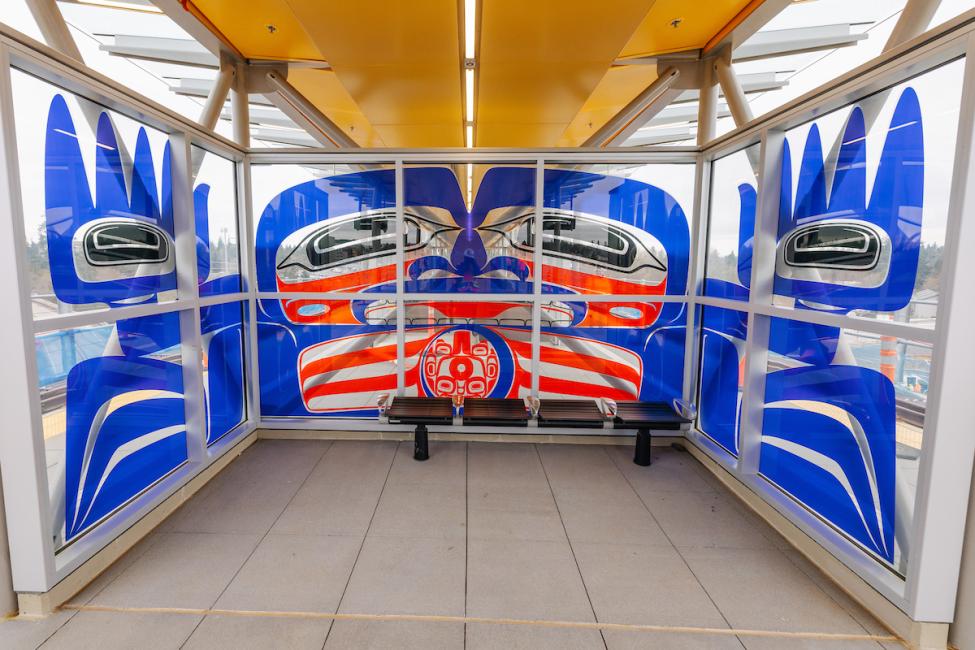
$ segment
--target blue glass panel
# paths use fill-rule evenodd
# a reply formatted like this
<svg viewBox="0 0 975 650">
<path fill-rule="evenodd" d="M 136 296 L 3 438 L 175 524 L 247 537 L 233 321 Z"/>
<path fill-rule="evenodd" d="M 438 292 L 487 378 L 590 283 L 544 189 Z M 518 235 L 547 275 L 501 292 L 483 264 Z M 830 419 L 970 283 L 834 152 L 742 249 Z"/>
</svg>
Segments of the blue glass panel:
<svg viewBox="0 0 975 650">
<path fill-rule="evenodd" d="M 880 354 L 875 357 L 869 351 L 880 348 L 874 335 L 874 345 L 866 345 L 852 334 L 832 328 L 811 328 L 807 323 L 772 318 L 772 337 L 780 352 L 770 355 L 766 387 L 760 467 L 761 474 L 872 552 L 889 562 L 894 561 L 896 435 L 899 423 L 897 392 L 891 379 L 894 373 L 882 364 Z M 879 369 L 862 366 L 876 365 Z"/>
<path fill-rule="evenodd" d="M 739 444 L 740 410 L 745 343 L 747 330 L 747 313 L 712 307 L 703 307 L 701 337 L 700 376 L 698 391 L 698 428 L 733 455 L 738 456 Z"/>
<path fill-rule="evenodd" d="M 234 302 L 200 308 L 201 332 L 205 363 L 205 371 L 207 438 L 208 445 L 221 438 L 244 420 L 245 414 L 244 369 L 242 303 Z"/>
<path fill-rule="evenodd" d="M 179 318 L 177 312 L 118 321 L 100 355 L 76 361 L 68 372 L 64 389 L 65 428 L 64 501 L 64 540 L 70 540 L 183 463 L 187 459 L 182 370 L 178 346 Z M 76 348 L 75 353 L 95 352 Z"/>
<path fill-rule="evenodd" d="M 91 194 L 89 177 L 74 120 L 64 97 L 57 93 L 50 103 L 46 128 L 44 175 L 47 249 L 53 290 L 58 301 L 71 305 L 96 305 L 100 303 L 116 306 L 159 301 L 159 293 L 175 289 L 176 283 L 170 150 L 167 142 L 162 155 L 161 178 L 157 182 L 154 156 L 146 129 L 139 127 L 130 170 L 123 166 L 112 115 L 105 110 L 99 114 L 95 136 L 93 175 L 95 194 Z"/>
</svg>

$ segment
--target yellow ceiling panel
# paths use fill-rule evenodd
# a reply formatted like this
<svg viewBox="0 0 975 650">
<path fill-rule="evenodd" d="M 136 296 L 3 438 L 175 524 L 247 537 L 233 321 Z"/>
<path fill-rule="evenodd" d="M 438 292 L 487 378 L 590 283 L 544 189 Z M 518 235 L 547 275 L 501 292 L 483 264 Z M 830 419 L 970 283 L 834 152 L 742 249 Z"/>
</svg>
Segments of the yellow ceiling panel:
<svg viewBox="0 0 975 650">
<path fill-rule="evenodd" d="M 478 67 L 476 144 L 480 146 L 548 146 L 554 144 L 565 127 L 580 110 L 647 12 L 649 4 L 645 1 L 611 0 L 596 3 L 589 0 L 490 0 L 482 3 Z M 519 138 L 501 128 L 506 126 L 518 131 Z M 537 132 L 531 132 L 531 123 L 538 124 Z"/>
<path fill-rule="evenodd" d="M 689 2 L 685 0 L 656 0 L 641 23 L 620 53 L 620 58 L 645 56 L 704 48 L 711 38 L 737 17 L 741 12 L 751 10 L 759 4 L 748 0 L 709 0 L 705 2 Z"/>
<path fill-rule="evenodd" d="M 289 0 L 292 10 L 304 26 L 343 85 L 355 100 L 365 116 L 379 131 L 388 146 L 458 146 L 463 144 L 461 57 L 457 0 L 391 0 L 383 2 L 363 2 L 359 0 Z M 404 125 L 404 135 L 397 145 L 387 137 L 388 126 Z M 433 141 L 413 139 L 414 135 L 433 131 L 452 136 Z M 442 127 L 434 130 L 416 129 L 419 124 Z"/>
<path fill-rule="evenodd" d="M 352 97 L 341 84 L 333 71 L 303 68 L 296 68 L 289 71 L 288 81 L 358 144 L 363 147 L 381 147 L 385 144 L 379 133 L 366 118 Z"/>
<path fill-rule="evenodd" d="M 193 0 L 194 5 L 244 56 L 254 59 L 303 60 L 322 60 L 321 53 L 291 9 L 287 0 L 264 0 L 260 2 L 243 2 L 228 0 Z"/>
<path fill-rule="evenodd" d="M 577 115 L 571 121 L 556 144 L 560 146 L 579 146 L 646 88 L 657 78 L 657 67 L 653 65 L 612 66 L 606 73 Z"/>
</svg>

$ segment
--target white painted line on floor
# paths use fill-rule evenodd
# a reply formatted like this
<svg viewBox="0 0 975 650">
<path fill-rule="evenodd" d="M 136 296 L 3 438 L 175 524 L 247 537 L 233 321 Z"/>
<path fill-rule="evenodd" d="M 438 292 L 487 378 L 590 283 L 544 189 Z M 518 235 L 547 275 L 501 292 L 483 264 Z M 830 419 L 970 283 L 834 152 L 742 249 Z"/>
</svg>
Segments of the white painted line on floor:
<svg viewBox="0 0 975 650">
<path fill-rule="evenodd" d="M 275 618 L 365 621 L 390 621 L 475 623 L 618 631 L 672 633 L 729 636 L 763 637 L 836 641 L 883 641 L 903 643 L 896 635 L 819 632 L 788 631 L 637 624 L 499 618 L 466 616 L 395 614 L 373 614 L 219 609 L 199 608 L 136 607 L 122 607 L 64 604 L 61 609 L 81 611 L 124 613 L 151 613 L 202 616 L 218 616 L 252 618 Z"/>
</svg>

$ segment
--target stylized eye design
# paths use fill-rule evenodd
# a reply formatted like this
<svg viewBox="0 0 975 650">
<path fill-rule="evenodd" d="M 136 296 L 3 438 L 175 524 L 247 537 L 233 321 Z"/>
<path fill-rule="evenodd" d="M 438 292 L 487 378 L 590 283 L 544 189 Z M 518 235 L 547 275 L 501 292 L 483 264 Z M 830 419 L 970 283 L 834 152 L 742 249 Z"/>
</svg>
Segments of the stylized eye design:
<svg viewBox="0 0 975 650">
<path fill-rule="evenodd" d="M 886 279 L 890 265 L 891 243 L 887 233 L 868 222 L 855 220 L 831 220 L 798 227 L 780 241 L 777 259 L 777 274 L 786 278 L 864 287 L 874 287 L 882 285 Z"/>
<path fill-rule="evenodd" d="M 314 277 L 320 277 L 337 268 L 346 273 L 348 266 L 396 254 L 395 210 L 369 211 L 368 212 L 331 219 L 301 229 L 288 236 L 278 249 L 276 266 L 278 278 L 287 283 L 305 281 Z M 439 234 L 460 229 L 412 212 L 404 215 L 404 248 L 408 252 L 426 248 Z"/>
<path fill-rule="evenodd" d="M 175 267 L 172 251 L 173 243 L 168 233 L 156 226 L 139 220 L 119 217 L 94 220 L 83 226 L 74 234 L 72 245 L 74 262 L 79 278 L 87 282 L 95 282 L 162 275 L 172 272 Z"/>
<path fill-rule="evenodd" d="M 603 218 L 560 210 L 550 210 L 544 212 L 542 223 L 542 247 L 549 257 L 559 258 L 624 273 L 632 273 L 639 270 L 666 274 L 666 256 L 662 245 L 649 233 L 628 229 L 624 226 Z M 536 218 L 530 213 L 478 228 L 503 236 L 516 248 L 527 251 L 531 251 Z"/>
</svg>

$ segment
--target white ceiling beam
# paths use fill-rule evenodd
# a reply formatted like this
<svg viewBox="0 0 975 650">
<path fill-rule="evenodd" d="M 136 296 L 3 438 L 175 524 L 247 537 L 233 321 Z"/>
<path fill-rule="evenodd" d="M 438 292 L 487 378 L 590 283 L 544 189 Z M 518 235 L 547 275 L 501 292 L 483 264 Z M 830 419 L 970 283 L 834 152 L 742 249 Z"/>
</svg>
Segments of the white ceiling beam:
<svg viewBox="0 0 975 650">
<path fill-rule="evenodd" d="M 252 107 L 249 112 L 249 119 L 252 124 L 290 128 L 299 128 L 294 121 L 278 109 L 273 107 Z M 228 120 L 232 119 L 232 110 L 224 109 L 220 116 L 223 119 Z"/>
<path fill-rule="evenodd" d="M 689 124 L 671 126 L 650 128 L 643 128 L 639 130 L 625 142 L 625 146 L 642 146 L 658 144 L 664 144 L 672 142 L 690 139 L 694 137 L 694 132 Z"/>
<path fill-rule="evenodd" d="M 790 70 L 786 70 L 778 72 L 770 72 L 748 73 L 738 75 L 738 79 L 742 87 L 743 91 L 747 94 L 772 91 L 780 89 L 790 84 L 787 79 L 779 79 L 779 75 L 788 75 L 795 71 Z M 691 101 L 697 101 L 698 97 L 698 90 L 686 90 L 673 102 L 676 104 Z"/>
<path fill-rule="evenodd" d="M 866 23 L 844 23 L 839 24 L 761 31 L 755 34 L 733 51 L 732 58 L 735 62 L 752 60 L 812 52 L 854 45 L 858 42 L 867 38 L 867 33 L 854 33 L 852 28 Z"/>
<path fill-rule="evenodd" d="M 208 98 L 215 84 L 215 80 L 211 79 L 197 78 L 183 78 L 165 77 L 171 82 L 168 89 L 175 94 L 186 96 L 204 98 Z M 262 95 L 254 94 L 249 96 L 250 104 L 255 105 L 272 106 L 273 104 Z"/>
<path fill-rule="evenodd" d="M 45 41 L 48 45 L 62 53 L 83 63 L 84 61 L 79 49 L 71 33 L 55 0 L 28 0 L 27 4 L 40 30 Z"/>
<path fill-rule="evenodd" d="M 662 111 L 653 119 L 646 124 L 649 126 L 653 126 L 686 122 L 693 122 L 697 120 L 699 116 L 699 101 L 697 102 L 689 102 L 678 104 L 672 104 Z M 727 104 L 720 102 L 715 99 L 714 105 L 716 117 L 726 117 L 730 115 Z M 715 86 L 715 96 L 717 93 L 717 86 Z"/>
<path fill-rule="evenodd" d="M 211 90 L 198 121 L 205 129 L 214 130 L 222 109 L 228 97 L 229 92 L 234 81 L 236 71 L 233 62 L 225 60 L 221 62 L 220 72 L 212 85 Z"/>
<path fill-rule="evenodd" d="M 747 100 L 742 86 L 728 60 L 723 56 L 715 59 L 714 66 L 718 81 L 736 126 L 740 127 L 753 120 L 753 115 Z"/>
<path fill-rule="evenodd" d="M 113 36 L 114 43 L 100 45 L 100 49 L 116 56 L 196 67 L 219 68 L 220 59 L 201 44 L 193 40 L 185 39 L 124 35 L 98 34 L 104 36 Z"/>
<path fill-rule="evenodd" d="M 884 47 L 884 53 L 899 45 L 912 39 L 926 31 L 942 1 L 940 0 L 908 0 L 901 13 Z"/>
<path fill-rule="evenodd" d="M 292 146 L 314 147 L 318 147 L 321 145 L 303 130 L 293 129 L 276 129 L 257 126 L 252 131 L 253 139 Z"/>
</svg>

